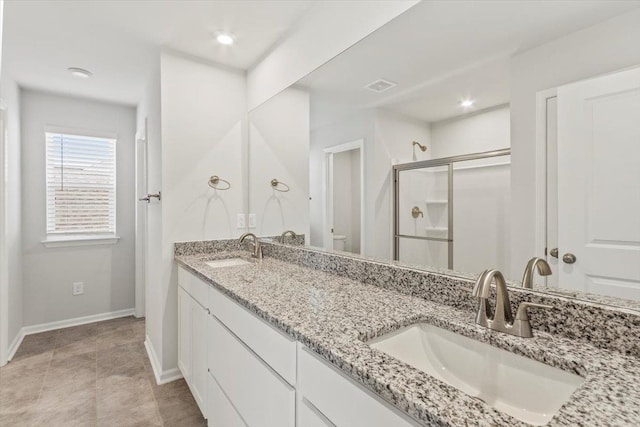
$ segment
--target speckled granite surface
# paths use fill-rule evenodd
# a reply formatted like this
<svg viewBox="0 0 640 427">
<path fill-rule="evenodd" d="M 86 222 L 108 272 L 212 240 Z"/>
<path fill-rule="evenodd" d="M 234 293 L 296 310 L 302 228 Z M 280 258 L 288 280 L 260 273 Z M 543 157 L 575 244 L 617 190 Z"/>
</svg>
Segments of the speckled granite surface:
<svg viewBox="0 0 640 427">
<path fill-rule="evenodd" d="M 474 280 L 445 274 L 449 270 L 429 271 L 409 267 L 396 263 L 384 263 L 366 258 L 337 253 L 331 253 L 312 248 L 275 244 L 267 244 L 263 246 L 265 255 L 307 267 L 335 274 L 365 283 L 446 305 L 474 313 L 478 304 L 471 294 Z M 624 354 L 640 357 L 640 341 L 638 337 L 640 329 L 640 311 L 626 307 L 610 306 L 601 301 L 588 301 L 514 287 L 509 287 L 510 299 L 514 313 L 521 302 L 528 301 L 555 306 L 553 310 L 531 310 L 530 315 L 532 325 L 535 329 L 583 341 L 601 348 L 619 351 Z"/>
<path fill-rule="evenodd" d="M 525 425 L 517 420 L 420 371 L 368 346 L 365 341 L 404 326 L 423 321 L 534 359 L 583 376 L 585 381 L 548 425 L 553 426 L 598 425 L 640 425 L 640 360 L 617 351 L 606 351 L 582 341 L 540 332 L 534 338 L 524 339 L 490 331 L 474 324 L 473 313 L 465 307 L 457 307 L 391 290 L 394 276 L 378 279 L 387 286 L 376 286 L 268 256 L 260 262 L 251 259 L 245 251 L 200 253 L 183 247 L 175 261 L 211 284 L 271 324 L 303 343 L 350 376 L 425 425 Z M 214 269 L 206 265 L 205 260 L 238 256 L 252 261 L 250 265 Z M 368 272 L 355 265 L 339 265 L 338 269 L 357 269 L 363 278 L 384 273 Z M 636 328 L 632 341 L 638 341 Z"/>
</svg>

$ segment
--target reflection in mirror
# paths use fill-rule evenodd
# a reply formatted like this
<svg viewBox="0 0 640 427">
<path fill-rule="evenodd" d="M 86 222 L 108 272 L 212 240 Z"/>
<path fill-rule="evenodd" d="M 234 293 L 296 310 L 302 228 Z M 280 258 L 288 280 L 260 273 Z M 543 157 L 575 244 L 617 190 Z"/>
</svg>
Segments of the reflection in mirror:
<svg viewBox="0 0 640 427">
<path fill-rule="evenodd" d="M 528 2 L 524 5 L 484 1 L 474 2 L 422 2 L 250 113 L 250 212 L 258 214 L 259 234 L 277 234 L 288 228 L 307 235 L 307 244 L 326 250 L 336 250 L 473 278 L 486 268 L 497 268 L 519 287 L 528 260 L 538 256 L 550 264 L 552 275 L 533 274 L 534 289 L 640 309 L 640 185 L 640 44 L 629 41 L 638 37 L 640 10 L 637 3 L 603 2 L 588 7 L 583 3 Z M 263 184 L 275 176 L 292 185 L 291 193 L 276 196 Z"/>
<path fill-rule="evenodd" d="M 250 153 L 249 179 L 250 213 L 256 216 L 255 234 L 261 236 L 279 236 L 284 230 L 291 230 L 298 234 L 308 235 L 309 221 L 309 200 L 308 196 L 309 176 L 309 95 L 306 91 L 293 88 L 289 88 L 251 112 L 249 125 Z"/>
</svg>

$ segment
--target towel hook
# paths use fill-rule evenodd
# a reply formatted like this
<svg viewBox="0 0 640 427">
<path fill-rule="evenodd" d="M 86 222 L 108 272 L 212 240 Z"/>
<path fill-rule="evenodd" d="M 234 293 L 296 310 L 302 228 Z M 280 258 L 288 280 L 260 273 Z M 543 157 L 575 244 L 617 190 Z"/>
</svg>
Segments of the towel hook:
<svg viewBox="0 0 640 427">
<path fill-rule="evenodd" d="M 222 179 L 219 176 L 215 175 L 211 176 L 208 182 L 208 185 L 212 188 L 223 191 L 228 190 L 232 187 L 229 181 Z M 226 184 L 226 186 L 219 186 L 220 183 Z"/>
<path fill-rule="evenodd" d="M 276 191 L 283 192 L 288 192 L 290 191 L 290 187 L 286 184 L 274 178 L 275 179 L 272 179 L 270 183 L 272 188 Z M 282 189 L 277 187 L 280 186 L 285 187 Z"/>
</svg>

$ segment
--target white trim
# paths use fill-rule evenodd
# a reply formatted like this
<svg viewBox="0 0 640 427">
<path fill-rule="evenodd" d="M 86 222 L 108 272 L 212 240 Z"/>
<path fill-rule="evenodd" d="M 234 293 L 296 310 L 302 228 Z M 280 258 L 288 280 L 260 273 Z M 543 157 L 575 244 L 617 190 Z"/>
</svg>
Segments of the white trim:
<svg viewBox="0 0 640 427">
<path fill-rule="evenodd" d="M 146 265 L 146 236 L 148 219 L 147 216 L 148 203 L 142 203 L 139 199 L 143 197 L 148 193 L 147 184 L 147 164 L 146 119 L 143 138 L 136 139 L 135 163 L 135 191 L 136 195 L 135 216 L 134 244 L 135 250 L 135 317 L 145 317 L 145 287 Z"/>
<path fill-rule="evenodd" d="M 78 136 L 83 136 L 97 138 L 101 138 L 108 139 L 117 140 L 117 134 L 111 131 L 94 130 L 90 129 L 79 128 L 69 127 L 64 127 L 52 125 L 45 125 L 45 133 L 51 133 L 64 134 Z"/>
<path fill-rule="evenodd" d="M 117 243 L 120 238 L 119 236 L 57 236 L 55 237 L 49 237 L 41 242 L 46 248 L 67 247 L 80 246 L 103 245 L 113 245 Z"/>
<path fill-rule="evenodd" d="M 115 311 L 80 317 L 59 321 L 27 326 L 22 328 L 22 334 L 27 335 L 76 326 L 124 317 L 131 316 L 134 314 L 134 308 Z"/>
<path fill-rule="evenodd" d="M 8 356 L 6 362 L 12 360 L 15 354 L 22 343 L 26 335 L 24 334 L 22 328 L 16 335 L 16 336 L 11 344 L 8 349 Z"/>
<path fill-rule="evenodd" d="M 539 256 L 543 256 L 545 250 L 547 226 L 546 222 L 547 200 L 547 173 L 546 169 L 547 165 L 547 100 L 557 96 L 557 88 L 553 88 L 537 92 L 536 97 L 536 144 L 535 149 L 536 153 L 535 158 L 536 162 L 535 170 L 536 174 L 535 211 L 535 253 Z"/>
<path fill-rule="evenodd" d="M 28 335 L 76 326 L 103 321 L 124 317 L 131 316 L 134 314 L 134 308 L 115 311 L 80 317 L 59 321 L 52 322 L 33 325 L 22 327 L 11 345 L 8 360 L 12 359 L 26 335 Z"/>
<path fill-rule="evenodd" d="M 183 376 L 178 367 L 164 371 L 161 371 L 161 365 L 159 361 L 148 336 L 146 335 L 144 344 L 154 375 L 157 384 L 160 385 L 164 384 L 183 378 Z"/>
<path fill-rule="evenodd" d="M 333 250 L 333 242 L 332 235 L 329 231 L 333 224 L 329 224 L 330 220 L 333 216 L 333 200 L 331 200 L 331 190 L 333 179 L 333 155 L 338 153 L 355 150 L 359 150 L 360 158 L 360 254 L 364 254 L 366 246 L 366 234 L 365 215 L 366 211 L 365 200 L 365 161 L 364 138 L 325 148 L 324 150 L 324 164 L 323 169 L 324 173 L 323 186 L 323 239 L 325 249 Z"/>
<path fill-rule="evenodd" d="M 0 122 L 2 125 L 0 128 L 0 227 L 0 366 L 6 364 L 9 359 L 10 351 L 9 341 L 9 307 L 8 303 L 9 289 L 8 264 L 8 250 L 6 238 L 6 196 L 7 192 L 6 171 L 6 164 L 7 128 L 7 105 L 0 97 Z M 2 5 L 0 5 L 0 17 L 2 14 Z"/>
</svg>

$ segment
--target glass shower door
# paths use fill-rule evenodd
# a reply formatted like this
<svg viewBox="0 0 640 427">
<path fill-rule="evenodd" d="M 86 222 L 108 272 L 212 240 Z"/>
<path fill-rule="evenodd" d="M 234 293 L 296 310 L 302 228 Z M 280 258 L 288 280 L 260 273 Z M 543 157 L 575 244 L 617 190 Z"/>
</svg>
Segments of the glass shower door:
<svg viewBox="0 0 640 427">
<path fill-rule="evenodd" d="M 451 199 L 451 165 L 444 165 L 415 169 L 401 170 L 395 171 L 396 201 L 395 206 L 396 212 L 394 258 L 405 263 L 438 268 L 452 268 L 452 262 Z"/>
</svg>

